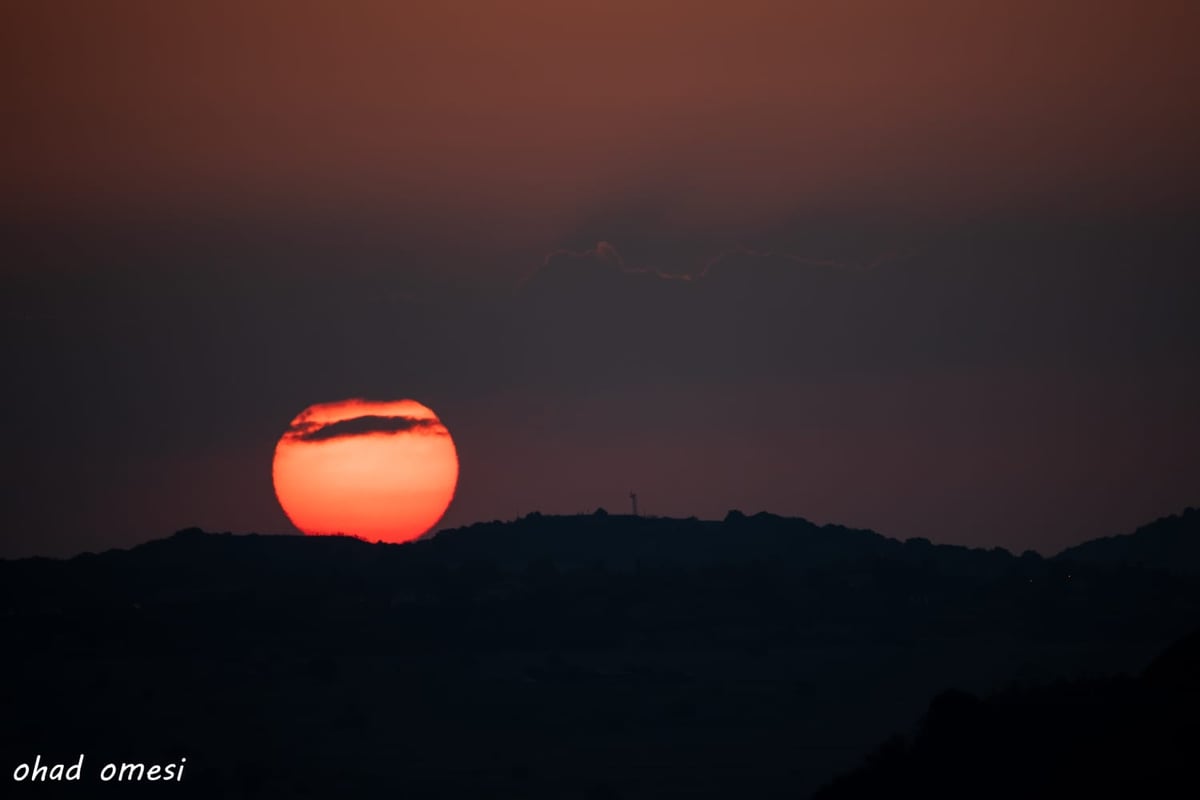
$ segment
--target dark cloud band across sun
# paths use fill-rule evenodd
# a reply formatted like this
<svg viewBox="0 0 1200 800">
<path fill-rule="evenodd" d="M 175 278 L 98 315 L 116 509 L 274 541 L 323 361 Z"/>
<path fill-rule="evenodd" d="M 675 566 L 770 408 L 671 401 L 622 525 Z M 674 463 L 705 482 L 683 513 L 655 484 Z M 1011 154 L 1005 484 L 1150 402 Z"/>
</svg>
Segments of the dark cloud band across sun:
<svg viewBox="0 0 1200 800">
<path fill-rule="evenodd" d="M 448 429 L 431 409 L 413 400 L 379 401 L 351 399 L 311 406 L 296 416 L 277 444 L 272 470 L 277 499 L 289 520 L 305 534 L 343 533 L 375 541 L 404 542 L 421 536 L 438 522 L 454 497 L 458 473 L 457 453 Z"/>
<path fill-rule="evenodd" d="M 398 416 L 367 415 L 322 425 L 314 422 L 302 422 L 292 426 L 289 430 L 289 437 L 295 440 L 307 442 L 327 441 L 332 439 L 381 433 L 385 434 L 408 433 L 413 432 L 422 433 L 445 434 L 445 429 L 438 420 Z"/>
</svg>

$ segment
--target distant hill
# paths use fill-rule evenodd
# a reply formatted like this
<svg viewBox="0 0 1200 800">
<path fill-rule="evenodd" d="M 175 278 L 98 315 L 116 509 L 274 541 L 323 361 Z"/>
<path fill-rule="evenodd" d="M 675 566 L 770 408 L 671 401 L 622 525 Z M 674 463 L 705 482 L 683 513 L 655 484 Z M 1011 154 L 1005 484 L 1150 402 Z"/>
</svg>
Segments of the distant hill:
<svg viewBox="0 0 1200 800">
<path fill-rule="evenodd" d="M 0 611 L 34 608 L 65 609 L 77 604 L 98 607 L 186 598 L 189 603 L 246 595 L 266 604 L 313 593 L 417 597 L 440 603 L 457 583 L 495 593 L 514 592 L 528 580 L 544 581 L 570 575 L 685 576 L 700 582 L 721 574 L 759 588 L 772 583 L 838 600 L 833 618 L 879 602 L 911 607 L 917 617 L 933 612 L 962 615 L 973 609 L 991 619 L 1028 618 L 1031 626 L 1053 625 L 1085 608 L 1112 619 L 1157 606 L 1155 594 L 1171 588 L 1154 575 L 1162 567 L 1180 570 L 1186 556 L 1169 557 L 1195 546 L 1199 513 L 1189 508 L 1183 515 L 1164 518 L 1128 536 L 1096 540 L 1046 560 L 1030 550 L 1018 557 L 1001 548 L 984 549 L 932 543 L 918 537 L 903 542 L 869 531 L 762 513 L 747 515 L 732 510 L 723 521 L 596 514 L 556 516 L 533 513 L 513 521 L 480 523 L 403 545 L 371 543 L 352 537 L 212 534 L 193 528 L 125 550 L 87 553 L 65 560 L 40 558 L 0 561 Z M 260 590 L 269 585 L 278 601 Z"/>
<path fill-rule="evenodd" d="M 1054 682 L 1050 685 L 1008 689 L 983 698 L 961 691 L 946 691 L 936 696 L 912 737 L 896 736 L 875 750 L 857 770 L 841 776 L 816 794 L 816 800 L 852 800 L 883 797 L 957 798 L 1172 797 L 1194 793 L 1196 787 L 1195 754 L 1200 746 L 1200 635 L 1198 631 L 1173 644 L 1136 678 L 1123 676 Z"/>
<path fill-rule="evenodd" d="M 437 533 L 405 545 L 374 543 L 352 537 L 207 533 L 194 527 L 126 550 L 86 553 L 67 560 L 46 558 L 0 559 L 0 565 L 26 564 L 53 569 L 53 564 L 167 566 L 196 563 L 194 557 L 234 553 L 246 563 L 264 559 L 298 568 L 327 568 L 329 557 L 360 563 L 436 562 L 447 565 L 483 561 L 503 569 L 520 568 L 536 562 L 568 569 L 586 566 L 623 570 L 670 566 L 684 568 L 766 562 L 791 569 L 811 569 L 881 559 L 936 567 L 940 572 L 981 577 L 1003 574 L 1016 562 L 1032 565 L 1045 560 L 1032 550 L 1017 557 L 999 546 L 988 549 L 933 543 L 920 537 L 901 541 L 870 530 L 815 524 L 800 517 L 783 517 L 765 512 L 749 515 L 731 510 L 723 521 L 622 515 L 601 512 L 585 515 L 545 515 L 535 512 L 515 520 L 485 522 Z M 1098 538 L 1064 550 L 1051 562 L 1138 567 L 1188 573 L 1200 573 L 1200 510 L 1188 507 L 1180 514 L 1163 517 L 1128 534 Z"/>
<path fill-rule="evenodd" d="M 189 763 L 178 797 L 542 798 L 803 797 L 856 764 L 893 730 L 906 730 L 946 685 L 980 693 L 1013 681 L 1142 671 L 1149 659 L 1200 621 L 1200 578 L 1131 566 L 1094 565 L 933 543 L 771 515 L 731 512 L 721 521 L 596 514 L 573 516 L 528 515 L 516 521 L 477 524 L 406 545 L 372 544 L 354 538 L 215 534 L 191 529 L 132 548 L 69 558 L 0 561 L 0 709 L 0 762 L 9 770 L 41 753 L 48 758 L 130 759 Z M 1154 672 L 1163 687 L 1189 679 L 1189 663 L 1172 658 Z M 78 796 L 128 796 L 129 788 L 92 781 Z M 13 784 L 13 796 L 46 796 L 38 786 Z"/>
<path fill-rule="evenodd" d="M 513 521 L 493 521 L 445 531 L 404 545 L 374 543 L 348 536 L 319 537 L 210 533 L 194 528 L 126 550 L 86 553 L 66 561 L 79 564 L 166 566 L 194 564 L 194 556 L 237 552 L 239 557 L 252 561 L 266 556 L 299 566 L 311 560 L 319 569 L 330 556 L 354 561 L 442 563 L 487 562 L 504 569 L 520 568 L 535 562 L 553 564 L 558 568 L 597 566 L 618 570 L 671 566 L 682 568 L 768 562 L 782 567 L 810 569 L 879 557 L 919 563 L 935 562 L 958 574 L 993 573 L 1015 558 L 1003 548 L 985 549 L 933 544 L 920 537 L 901 542 L 869 530 L 832 525 L 819 526 L 803 518 L 787 518 L 763 512 L 748 516 L 733 510 L 721 521 L 608 514 L 601 511 L 586 515 L 545 515 L 535 512 Z M 34 558 L 0 563 L 63 563 L 59 559 Z"/>
<path fill-rule="evenodd" d="M 403 545 L 372 543 L 348 536 L 235 535 L 190 529 L 125 550 L 87 553 L 65 560 L 41 558 L 0 561 L 0 610 L 115 606 L 182 601 L 218 603 L 232 596 L 254 597 L 256 603 L 283 603 L 285 598 L 322 592 L 336 598 L 352 592 L 391 598 L 398 595 L 440 604 L 458 581 L 476 590 L 510 592 L 527 579 L 581 573 L 620 576 L 734 574 L 737 582 L 787 584 L 804 575 L 806 587 L 832 597 L 847 595 L 842 610 L 869 603 L 880 595 L 902 594 L 922 602 L 969 590 L 977 581 L 1022 584 L 1023 577 L 1037 576 L 1039 588 L 1048 565 L 1034 553 L 1019 558 L 1002 549 L 982 550 L 912 539 L 902 542 L 873 532 L 762 513 L 748 516 L 734 510 L 722 521 L 597 514 L 566 516 L 531 514 L 511 522 L 480 523 Z M 270 585 L 275 600 L 260 591 Z"/>
<path fill-rule="evenodd" d="M 989 550 L 932 544 L 925 539 L 895 540 L 870 530 L 833 525 L 819 526 L 803 518 L 790 518 L 762 512 L 750 516 L 731 510 L 722 521 L 615 515 L 600 512 L 591 515 L 549 516 L 534 513 L 512 522 L 491 522 L 443 532 L 426 543 L 430 556 L 443 560 L 494 559 L 502 565 L 516 565 L 544 559 L 566 568 L 599 564 L 619 570 L 660 566 L 691 568 L 718 565 L 770 563 L 780 567 L 811 569 L 881 557 L 921 563 L 934 559 L 952 571 L 964 573 L 993 572 L 1011 562 L 1013 555 L 999 548 Z"/>
<path fill-rule="evenodd" d="M 1067 549 L 1056 556 L 1057 561 L 1097 565 L 1141 567 L 1190 574 L 1200 574 L 1200 509 L 1187 508 L 1181 514 L 1163 517 L 1128 534 L 1095 539 Z"/>
<path fill-rule="evenodd" d="M 934 543 L 924 539 L 894 540 L 874 532 L 761 513 L 749 516 L 733 511 L 720 521 L 597 514 L 569 516 L 530 514 L 515 521 L 481 523 L 404 545 L 369 543 L 355 538 L 216 534 L 190 529 L 132 548 L 59 560 L 39 558 L 0 562 L 0 613 L 16 623 L 46 615 L 95 620 L 119 630 L 128 616 L 187 620 L 210 632 L 227 613 L 267 620 L 301 616 L 310 627 L 328 626 L 330 636 L 344 636 L 350 618 L 358 619 L 365 637 L 376 637 L 379 618 L 414 635 L 442 637 L 445 624 L 488 641 L 524 637 L 615 642 L 657 636 L 685 639 L 719 618 L 724 630 L 740 627 L 749 638 L 785 641 L 846 641 L 876 637 L 913 641 L 963 635 L 1013 636 L 1038 641 L 1148 639 L 1177 635 L 1200 618 L 1200 581 L 1189 575 L 1170 576 L 1136 565 L 1100 565 Z M 25 629 L 35 640 L 45 632 L 34 625 Z"/>
</svg>

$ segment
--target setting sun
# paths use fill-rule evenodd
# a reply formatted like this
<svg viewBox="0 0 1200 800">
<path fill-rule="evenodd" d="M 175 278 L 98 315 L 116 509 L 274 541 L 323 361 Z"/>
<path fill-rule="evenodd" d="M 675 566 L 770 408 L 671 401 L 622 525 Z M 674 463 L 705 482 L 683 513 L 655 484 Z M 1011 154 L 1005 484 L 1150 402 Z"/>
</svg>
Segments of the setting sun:
<svg viewBox="0 0 1200 800">
<path fill-rule="evenodd" d="M 441 518 L 451 502 L 457 484 L 458 464 L 456 449 L 448 430 L 432 410 L 412 400 L 376 401 L 353 399 L 310 406 L 294 418 L 276 446 L 272 477 L 279 502 L 292 523 L 307 535 L 343 534 L 395 543 L 410 541 L 429 531 Z"/>
</svg>

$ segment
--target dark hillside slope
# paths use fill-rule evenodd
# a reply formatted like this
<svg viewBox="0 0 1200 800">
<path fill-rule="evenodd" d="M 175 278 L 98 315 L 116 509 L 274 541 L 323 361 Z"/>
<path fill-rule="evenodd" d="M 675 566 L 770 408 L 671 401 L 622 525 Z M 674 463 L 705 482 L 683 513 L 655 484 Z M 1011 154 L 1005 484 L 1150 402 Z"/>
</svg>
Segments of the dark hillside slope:
<svg viewBox="0 0 1200 800">
<path fill-rule="evenodd" d="M 866 765 L 838 779 L 817 794 L 818 800 L 894 797 L 949 798 L 1063 798 L 1159 798 L 1195 796 L 1200 787 L 1194 761 L 1200 742 L 1200 631 L 1173 644 L 1137 678 L 1121 677 L 1057 682 L 1035 688 L 1013 689 L 982 698 L 962 691 L 947 691 L 935 697 L 913 738 L 894 737 L 868 757 Z"/>
<path fill-rule="evenodd" d="M 1134 566 L 1200 575 L 1200 509 L 1187 508 L 1180 514 L 1163 517 L 1129 534 L 1098 538 L 1064 550 L 1055 558 L 1060 561 L 1094 565 L 1123 566 Z"/>
<path fill-rule="evenodd" d="M 0 709 L 0 765 L 10 769 L 35 757 L 188 761 L 188 778 L 174 796 L 277 797 L 542 798 L 801 797 L 855 764 L 891 731 L 908 729 L 937 691 L 951 684 L 980 693 L 1021 679 L 1086 678 L 1136 670 L 1200 620 L 1200 580 L 1153 570 L 1069 565 L 1037 556 L 889 539 L 874 533 L 775 517 L 732 513 L 722 522 L 597 515 L 562 517 L 531 515 L 513 522 L 476 525 L 405 546 L 371 544 L 351 538 L 209 534 L 193 529 L 134 548 L 59 560 L 0 561 Z M 73 796 L 128 796 L 135 788 L 92 784 Z M 16 796 L 47 795 L 13 783 Z"/>
</svg>

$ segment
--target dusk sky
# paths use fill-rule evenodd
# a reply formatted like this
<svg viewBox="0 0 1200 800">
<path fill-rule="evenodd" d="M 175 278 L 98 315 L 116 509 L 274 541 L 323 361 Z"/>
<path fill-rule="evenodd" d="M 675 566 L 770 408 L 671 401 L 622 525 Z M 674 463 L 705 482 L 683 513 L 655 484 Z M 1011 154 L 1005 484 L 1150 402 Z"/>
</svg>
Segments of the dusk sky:
<svg viewBox="0 0 1200 800">
<path fill-rule="evenodd" d="M 458 492 L 440 528 L 540 512 L 627 511 L 633 489 L 644 513 L 707 518 L 761 510 L 949 543 L 1051 553 L 1094 536 L 1117 534 L 1200 501 L 1200 56 L 1196 2 L 491 2 L 80 2 L 7 2 L 0 12 L 0 329 L 5 372 L 0 557 L 71 554 L 133 545 L 195 524 L 209 530 L 294 532 L 271 487 L 274 445 L 306 406 L 349 398 L 412 399 L 434 410 L 453 436 L 460 461 Z"/>
</svg>

